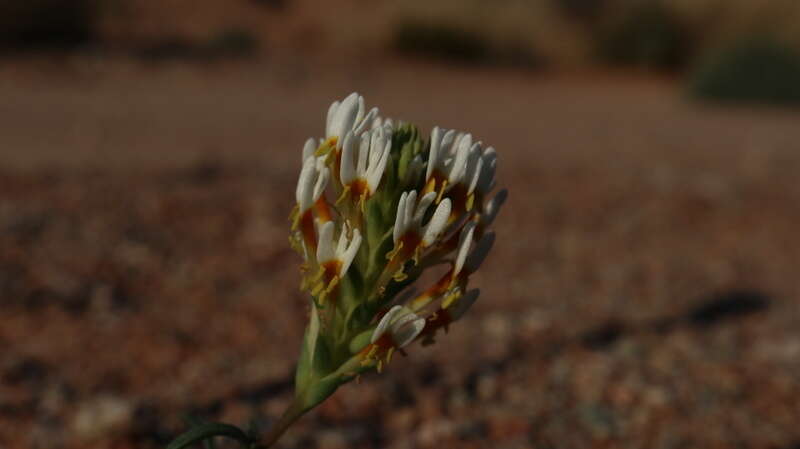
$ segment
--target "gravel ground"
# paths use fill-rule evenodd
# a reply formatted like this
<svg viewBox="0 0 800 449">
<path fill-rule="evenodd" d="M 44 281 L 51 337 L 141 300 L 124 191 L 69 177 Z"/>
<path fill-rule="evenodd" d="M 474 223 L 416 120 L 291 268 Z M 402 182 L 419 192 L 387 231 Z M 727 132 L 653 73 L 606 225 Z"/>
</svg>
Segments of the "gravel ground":
<svg viewBox="0 0 800 449">
<path fill-rule="evenodd" d="M 363 70 L 344 65 L 269 64 L 216 67 L 157 66 L 69 59 L 58 64 L 26 61 L 0 69 L 0 308 L 0 448 L 160 447 L 184 428 L 183 414 L 244 424 L 252 418 L 265 427 L 281 413 L 291 395 L 291 375 L 306 315 L 305 300 L 297 289 L 299 262 L 285 240 L 303 139 L 321 132 L 326 103 L 356 89 L 389 115 L 469 130 L 500 152 L 499 181 L 512 195 L 497 224 L 497 248 L 473 282 L 484 291 L 476 309 L 431 348 L 414 347 L 382 373 L 347 386 L 290 431 L 280 445 L 287 448 L 612 447 L 645 448 L 797 448 L 800 442 L 800 314 L 796 271 L 800 261 L 800 183 L 800 115 L 787 111 L 714 108 L 688 103 L 671 81 L 603 75 L 542 78 L 508 71 L 453 69 L 388 61 Z"/>
</svg>

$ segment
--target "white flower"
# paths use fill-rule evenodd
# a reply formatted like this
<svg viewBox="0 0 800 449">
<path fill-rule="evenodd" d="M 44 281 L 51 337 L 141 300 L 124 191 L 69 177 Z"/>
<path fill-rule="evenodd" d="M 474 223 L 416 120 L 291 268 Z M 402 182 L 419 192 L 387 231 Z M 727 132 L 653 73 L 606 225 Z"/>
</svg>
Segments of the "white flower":
<svg viewBox="0 0 800 449">
<path fill-rule="evenodd" d="M 363 133 L 360 138 L 354 137 L 353 132 L 348 132 L 343 145 L 340 172 L 340 178 L 343 186 L 350 188 L 350 192 L 354 197 L 371 196 L 377 189 L 384 172 L 390 154 L 392 139 L 392 129 L 388 126 L 383 126 Z"/>
<path fill-rule="evenodd" d="M 308 211 L 323 194 L 329 179 L 329 170 L 321 159 L 311 156 L 306 158 L 301 171 L 296 190 L 296 199 L 299 207 L 299 211 L 301 215 Z"/>
<path fill-rule="evenodd" d="M 394 242 L 396 247 L 401 241 L 408 244 L 414 249 L 420 244 L 424 247 L 429 246 L 436 241 L 446 226 L 451 210 L 451 201 L 446 198 L 440 202 L 427 224 L 423 226 L 422 222 L 428 209 L 433 203 L 437 196 L 435 192 L 429 192 L 417 201 L 417 192 L 413 190 L 409 192 L 403 192 L 398 204 L 393 233 Z"/>
<path fill-rule="evenodd" d="M 421 310 L 433 301 L 438 299 L 442 300 L 442 307 L 447 308 L 455 301 L 461 297 L 469 277 L 480 265 L 488 254 L 494 240 L 494 234 L 488 232 L 476 246 L 475 250 L 470 253 L 477 224 L 473 220 L 465 223 L 460 233 L 451 269 L 441 278 L 427 290 L 410 302 L 411 309 L 415 311 Z"/>
<path fill-rule="evenodd" d="M 429 184 L 428 190 L 436 190 L 442 188 L 445 180 L 451 186 L 462 181 L 467 173 L 467 159 L 470 154 L 480 150 L 480 141 L 473 144 L 471 134 L 465 133 L 457 133 L 453 130 L 445 130 L 435 126 L 431 133 L 431 142 L 425 181 Z"/>
<path fill-rule="evenodd" d="M 352 93 L 340 102 L 336 101 L 331 104 L 328 111 L 326 125 L 326 139 L 336 138 L 338 142 L 337 146 L 341 147 L 342 141 L 346 135 L 351 132 L 358 137 L 366 126 L 371 124 L 378 112 L 378 108 L 372 108 L 369 112 L 365 112 L 364 98 L 356 93 Z"/>
<path fill-rule="evenodd" d="M 412 342 L 424 329 L 426 320 L 412 312 L 411 310 L 403 306 L 395 305 L 382 318 L 373 333 L 371 339 L 371 343 L 386 341 L 386 345 L 399 349 Z"/>
<path fill-rule="evenodd" d="M 362 241 L 361 235 L 359 229 L 353 229 L 352 234 L 352 238 L 348 239 L 349 226 L 346 223 L 342 228 L 337 246 L 334 248 L 333 238 L 335 227 L 334 222 L 330 221 L 321 226 L 319 237 L 319 243 L 317 249 L 317 259 L 319 264 L 324 268 L 328 283 L 335 277 L 341 278 L 345 275 L 357 253 Z"/>
</svg>

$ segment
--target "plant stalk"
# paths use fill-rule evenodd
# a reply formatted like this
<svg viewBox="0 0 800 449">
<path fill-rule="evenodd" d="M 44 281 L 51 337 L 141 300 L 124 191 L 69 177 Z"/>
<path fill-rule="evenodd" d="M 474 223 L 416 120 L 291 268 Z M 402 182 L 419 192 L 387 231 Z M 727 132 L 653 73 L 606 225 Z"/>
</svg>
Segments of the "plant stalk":
<svg viewBox="0 0 800 449">
<path fill-rule="evenodd" d="M 284 413 L 279 420 L 270 430 L 265 436 L 263 440 L 257 447 L 260 449 L 265 449 L 271 447 L 281 438 L 288 428 L 302 416 L 307 410 L 304 409 L 302 402 L 296 397 Z"/>
</svg>

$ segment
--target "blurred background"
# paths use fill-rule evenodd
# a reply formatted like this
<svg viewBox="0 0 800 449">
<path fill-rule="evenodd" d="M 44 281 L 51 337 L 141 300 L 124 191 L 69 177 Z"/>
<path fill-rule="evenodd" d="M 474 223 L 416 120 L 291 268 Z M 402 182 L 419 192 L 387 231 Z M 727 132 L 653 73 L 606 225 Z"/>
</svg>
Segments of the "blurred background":
<svg viewBox="0 0 800 449">
<path fill-rule="evenodd" d="M 510 188 L 510 198 L 497 222 L 498 245 L 473 282 L 484 291 L 476 309 L 431 348 L 414 347 L 385 371 L 346 387 L 290 431 L 280 445 L 289 448 L 800 448 L 800 313 L 797 269 L 800 264 L 800 4 L 795 0 L 444 0 L 438 1 L 312 0 L 0 0 L 0 448 L 158 448 L 187 428 L 183 416 L 268 427 L 287 404 L 307 306 L 298 288 L 300 259 L 288 248 L 287 229 L 304 139 L 322 134 L 328 104 L 356 90 L 388 116 L 414 121 L 427 133 L 433 125 L 468 130 L 500 152 L 499 185 Z"/>
</svg>

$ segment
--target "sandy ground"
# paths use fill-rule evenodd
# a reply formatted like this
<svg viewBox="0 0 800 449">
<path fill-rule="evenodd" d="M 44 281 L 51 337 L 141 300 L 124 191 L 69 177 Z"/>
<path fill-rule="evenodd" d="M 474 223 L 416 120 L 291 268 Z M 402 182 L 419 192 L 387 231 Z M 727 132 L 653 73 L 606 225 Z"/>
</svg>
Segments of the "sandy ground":
<svg viewBox="0 0 800 449">
<path fill-rule="evenodd" d="M 427 130 L 434 124 L 470 130 L 500 152 L 499 183 L 512 192 L 497 226 L 497 249 L 473 282 L 484 291 L 475 311 L 432 348 L 414 347 L 384 373 L 347 387 L 290 431 L 281 447 L 312 448 L 523 447 L 795 448 L 800 442 L 800 314 L 796 271 L 800 261 L 799 114 L 790 111 L 712 107 L 689 103 L 672 81 L 595 74 L 557 77 L 485 69 L 470 70 L 388 61 L 362 61 L 358 64 L 281 62 L 223 66 L 145 65 L 121 61 L 66 59 L 58 63 L 27 61 L 0 66 L 0 448 L 159 447 L 184 428 L 181 418 L 185 413 L 243 424 L 253 417 L 265 427 L 281 412 L 291 394 L 290 379 L 305 318 L 305 300 L 297 290 L 299 261 L 285 240 L 303 139 L 320 134 L 328 103 L 356 89 L 390 116 L 413 120 Z"/>
</svg>

